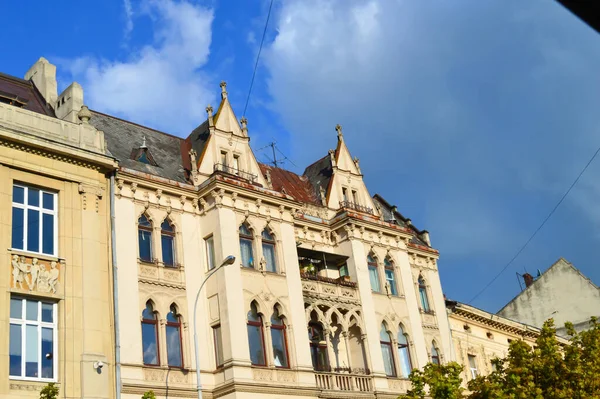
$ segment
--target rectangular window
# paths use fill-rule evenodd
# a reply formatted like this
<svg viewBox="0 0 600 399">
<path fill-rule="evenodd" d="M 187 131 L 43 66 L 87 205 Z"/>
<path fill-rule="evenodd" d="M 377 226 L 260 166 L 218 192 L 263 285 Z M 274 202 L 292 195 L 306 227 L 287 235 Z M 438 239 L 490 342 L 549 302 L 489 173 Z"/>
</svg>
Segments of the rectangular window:
<svg viewBox="0 0 600 399">
<path fill-rule="evenodd" d="M 12 212 L 12 231 L 11 244 L 12 248 L 30 252 L 42 253 L 48 255 L 57 256 L 57 194 L 55 193 L 19 184 L 13 184 Z"/>
<path fill-rule="evenodd" d="M 345 187 L 342 187 L 342 191 L 343 201 L 348 201 L 348 197 L 347 190 Z"/>
<path fill-rule="evenodd" d="M 347 264 L 344 263 L 341 267 L 340 265 L 339 272 L 341 277 L 345 276 L 349 276 Z"/>
<path fill-rule="evenodd" d="M 216 265 L 215 264 L 215 255 L 214 244 L 214 240 L 213 236 L 210 236 L 205 239 L 206 245 L 207 256 L 208 270 L 212 270 Z"/>
<path fill-rule="evenodd" d="M 213 334 L 215 351 L 215 355 L 216 367 L 218 368 L 223 366 L 224 362 L 223 349 L 221 332 L 221 328 L 220 324 L 213 327 Z"/>
<path fill-rule="evenodd" d="M 239 171 L 239 156 L 235 155 L 234 155 L 233 159 L 233 163 L 234 173 L 237 175 Z"/>
<path fill-rule="evenodd" d="M 471 376 L 472 379 L 475 379 L 477 377 L 478 373 L 476 361 L 476 356 L 472 355 L 468 355 L 468 359 Z"/>
<path fill-rule="evenodd" d="M 386 281 L 389 285 L 390 289 L 390 294 L 394 296 L 398 296 L 397 289 L 394 275 L 394 271 L 390 269 L 385 269 L 385 273 Z"/>
<path fill-rule="evenodd" d="M 221 165 L 226 166 L 227 166 L 227 152 L 223 151 L 221 153 L 220 161 Z"/>
<path fill-rule="evenodd" d="M 277 271 L 276 268 L 275 246 L 272 244 L 263 242 L 262 247 L 263 251 L 263 255 L 266 262 L 266 269 L 267 271 L 275 273 Z"/>
<path fill-rule="evenodd" d="M 240 247 L 242 262 L 243 267 L 253 268 L 254 266 L 253 258 L 252 241 L 248 239 L 240 238 Z"/>
<path fill-rule="evenodd" d="M 352 198 L 354 203 L 357 204 L 359 203 L 358 198 L 358 196 L 357 191 L 353 190 L 352 191 Z"/>
<path fill-rule="evenodd" d="M 369 274 L 372 291 L 377 292 L 381 292 L 381 290 L 378 271 L 376 266 L 369 266 Z"/>
<path fill-rule="evenodd" d="M 57 362 L 55 355 L 57 354 L 56 346 L 57 322 L 56 312 L 57 304 L 15 297 L 11 297 L 10 310 L 9 353 L 9 376 L 19 379 L 50 381 L 56 381 L 55 373 Z"/>
</svg>

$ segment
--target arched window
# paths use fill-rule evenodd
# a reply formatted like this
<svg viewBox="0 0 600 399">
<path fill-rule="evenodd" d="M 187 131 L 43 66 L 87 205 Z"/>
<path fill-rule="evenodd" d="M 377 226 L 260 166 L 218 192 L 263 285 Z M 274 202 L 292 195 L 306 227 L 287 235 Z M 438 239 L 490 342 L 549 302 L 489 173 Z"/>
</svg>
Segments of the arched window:
<svg viewBox="0 0 600 399">
<path fill-rule="evenodd" d="M 437 348 L 435 341 L 432 342 L 431 353 L 431 363 L 438 365 L 440 365 L 440 360 L 439 351 Z"/>
<path fill-rule="evenodd" d="M 314 320 L 317 318 L 311 318 L 311 321 L 308 326 L 308 331 L 313 368 L 317 371 L 329 371 L 329 367 L 327 351 L 327 345 L 322 325 Z"/>
<path fill-rule="evenodd" d="M 384 366 L 385 371 L 387 376 L 394 377 L 396 376 L 393 354 L 391 339 L 389 332 L 387 330 L 386 325 L 382 322 L 380 332 L 380 344 L 383 358 Z"/>
<path fill-rule="evenodd" d="M 370 253 L 367 258 L 368 267 L 371 287 L 373 292 L 381 292 L 380 282 L 379 278 L 378 267 L 377 263 L 373 256 Z"/>
<path fill-rule="evenodd" d="M 261 236 L 262 240 L 262 245 L 263 255 L 265 259 L 266 263 L 266 270 L 270 272 L 276 272 L 276 266 L 275 245 L 275 241 L 273 237 L 267 229 L 265 228 L 262 232 Z"/>
<path fill-rule="evenodd" d="M 385 258 L 384 262 L 384 266 L 386 282 L 387 282 L 390 288 L 390 294 L 396 296 L 398 295 L 397 285 L 396 284 L 395 277 L 394 266 L 390 259 L 389 258 Z"/>
<path fill-rule="evenodd" d="M 264 336 L 262 316 L 258 313 L 256 303 L 252 302 L 250 310 L 247 315 L 247 329 L 249 344 L 251 361 L 252 365 L 263 366 L 267 365 L 265 359 L 266 359 L 264 347 Z"/>
<path fill-rule="evenodd" d="M 176 306 L 172 304 L 166 318 L 167 353 L 168 365 L 172 367 L 183 367 L 182 341 L 181 326 L 181 322 Z"/>
<path fill-rule="evenodd" d="M 271 335 L 274 361 L 275 367 L 289 368 L 287 341 L 286 326 L 277 309 L 275 307 L 271 319 Z"/>
<path fill-rule="evenodd" d="M 241 258 L 243 267 L 254 268 L 253 247 L 253 238 L 252 233 L 246 224 L 242 224 L 239 228 L 239 237 Z"/>
<path fill-rule="evenodd" d="M 138 233 L 139 255 L 140 260 L 147 262 L 152 262 L 152 224 L 144 213 L 138 220 Z"/>
<path fill-rule="evenodd" d="M 412 370 L 412 366 L 408 338 L 404 331 L 402 324 L 399 328 L 397 339 L 398 341 L 398 356 L 401 370 L 400 370 L 402 378 L 407 378 Z"/>
<path fill-rule="evenodd" d="M 146 307 L 142 313 L 142 333 L 143 355 L 143 361 L 145 365 L 152 365 L 156 366 L 160 364 L 158 341 L 158 329 L 157 316 L 150 301 L 147 301 Z"/>
<path fill-rule="evenodd" d="M 424 312 L 430 312 L 430 308 L 427 294 L 427 290 L 425 281 L 422 276 L 419 276 L 418 282 L 419 294 L 420 298 L 421 306 Z"/>
<path fill-rule="evenodd" d="M 171 267 L 175 266 L 175 249 L 174 247 L 175 231 L 173 227 L 166 218 L 161 225 L 161 237 L 162 257 L 163 265 Z"/>
</svg>

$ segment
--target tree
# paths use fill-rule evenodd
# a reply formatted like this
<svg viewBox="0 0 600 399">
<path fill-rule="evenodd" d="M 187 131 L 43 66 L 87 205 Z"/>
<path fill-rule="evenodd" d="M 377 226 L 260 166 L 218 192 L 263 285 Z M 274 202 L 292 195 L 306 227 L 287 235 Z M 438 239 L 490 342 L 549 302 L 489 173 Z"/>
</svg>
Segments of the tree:
<svg viewBox="0 0 600 399">
<path fill-rule="evenodd" d="M 58 397 L 59 391 L 58 387 L 55 386 L 55 383 L 48 383 L 40 392 L 40 399 L 55 399 Z"/>
<path fill-rule="evenodd" d="M 521 340 L 512 341 L 506 358 L 492 360 L 496 370 L 486 376 L 480 376 L 468 383 L 468 399 L 600 399 L 600 324 L 596 318 L 591 318 L 589 329 L 578 333 L 570 323 L 565 324 L 568 334 L 568 344 L 560 343 L 556 336 L 556 330 L 552 319 L 545 322 L 533 346 Z M 460 374 L 462 367 L 454 362 L 444 366 L 427 365 L 423 371 L 415 370 L 410 377 L 413 387 L 403 398 L 410 399 L 424 399 L 427 386 L 429 389 L 429 397 L 433 399 L 455 399 L 462 395 Z"/>
<path fill-rule="evenodd" d="M 142 399 L 156 399 L 155 394 L 151 389 L 143 394 Z"/>
</svg>

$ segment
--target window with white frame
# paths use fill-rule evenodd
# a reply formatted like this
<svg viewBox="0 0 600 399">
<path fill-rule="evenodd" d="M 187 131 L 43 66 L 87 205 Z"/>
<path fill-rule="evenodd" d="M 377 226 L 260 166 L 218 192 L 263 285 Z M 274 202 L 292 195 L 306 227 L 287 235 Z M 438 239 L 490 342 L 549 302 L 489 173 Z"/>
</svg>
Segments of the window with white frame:
<svg viewBox="0 0 600 399">
<path fill-rule="evenodd" d="M 13 184 L 12 209 L 12 248 L 25 251 L 44 254 L 53 256 L 57 256 L 57 237 L 58 233 L 57 222 L 57 193 L 41 189 L 20 184 Z"/>
<path fill-rule="evenodd" d="M 215 258 L 214 239 L 212 235 L 205 239 L 207 255 L 208 270 L 212 270 L 216 266 L 215 263 Z"/>
<path fill-rule="evenodd" d="M 477 363 L 476 356 L 472 355 L 469 354 L 468 357 L 469 366 L 472 380 L 473 379 L 475 379 L 478 375 Z"/>
<path fill-rule="evenodd" d="M 56 356 L 57 352 L 57 303 L 15 297 L 11 297 L 10 304 L 9 360 L 9 374 L 11 378 L 48 381 L 56 381 L 57 360 Z"/>
</svg>

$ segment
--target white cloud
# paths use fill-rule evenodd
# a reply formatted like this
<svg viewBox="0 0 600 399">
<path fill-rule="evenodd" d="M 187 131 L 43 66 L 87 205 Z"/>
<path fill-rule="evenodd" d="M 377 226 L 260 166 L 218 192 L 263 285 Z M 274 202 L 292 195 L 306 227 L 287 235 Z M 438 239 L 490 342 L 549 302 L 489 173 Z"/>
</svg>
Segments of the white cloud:
<svg viewBox="0 0 600 399">
<path fill-rule="evenodd" d="M 208 86 L 209 81 L 203 69 L 208 60 L 211 41 L 213 10 L 184 1 L 164 0 L 147 0 L 140 11 L 151 16 L 154 32 L 152 43 L 144 46 L 131 54 L 130 58 L 124 61 L 117 61 L 84 57 L 71 61 L 69 66 L 74 76 L 84 87 L 85 101 L 91 108 L 174 133 L 187 134 L 194 127 L 205 119 L 205 106 L 214 99 L 214 87 Z"/>
<path fill-rule="evenodd" d="M 123 0 L 123 4 L 125 15 L 125 28 L 124 32 L 125 38 L 128 38 L 134 27 L 133 18 L 133 11 L 131 3 L 131 0 Z"/>
</svg>

